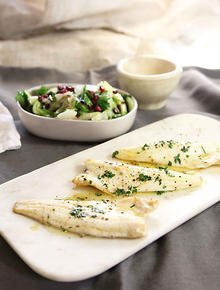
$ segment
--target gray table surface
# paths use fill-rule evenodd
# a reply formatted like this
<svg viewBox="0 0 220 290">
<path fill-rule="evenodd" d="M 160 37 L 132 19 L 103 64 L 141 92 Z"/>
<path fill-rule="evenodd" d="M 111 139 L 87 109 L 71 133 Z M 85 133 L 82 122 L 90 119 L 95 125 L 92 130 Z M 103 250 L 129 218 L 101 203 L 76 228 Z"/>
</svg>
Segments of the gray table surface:
<svg viewBox="0 0 220 290">
<path fill-rule="evenodd" d="M 137 290 L 141 289 L 198 290 L 211 290 L 220 289 L 220 258 L 219 203 L 202 213 L 158 240 L 136 254 L 101 275 L 84 281 L 72 283 L 59 283 L 48 280 L 33 272 L 15 253 L 1 237 L 0 240 L 0 290 L 6 290 L 15 289 L 19 290 L 34 289 L 86 289 Z M 0 155 L 0 184 L 13 178 L 95 145 L 95 143 L 83 143 L 52 141 L 33 136 L 24 129 L 18 118 L 13 97 L 17 89 L 26 88 L 42 83 L 57 82 L 95 83 L 100 80 L 105 79 L 116 85 L 115 74 L 115 67 L 110 67 L 102 70 L 90 71 L 86 74 L 64 75 L 55 70 L 51 71 L 39 69 L 20 69 L 0 67 L 0 99 L 9 109 L 14 117 L 17 128 L 21 136 L 22 148 L 15 151 L 8 151 Z M 170 97 L 165 108 L 149 112 L 139 110 L 132 130 L 166 117 L 180 113 L 203 113 L 220 120 L 220 71 L 211 71 L 199 69 L 188 68 L 183 74 L 181 81 L 177 89 Z"/>
</svg>

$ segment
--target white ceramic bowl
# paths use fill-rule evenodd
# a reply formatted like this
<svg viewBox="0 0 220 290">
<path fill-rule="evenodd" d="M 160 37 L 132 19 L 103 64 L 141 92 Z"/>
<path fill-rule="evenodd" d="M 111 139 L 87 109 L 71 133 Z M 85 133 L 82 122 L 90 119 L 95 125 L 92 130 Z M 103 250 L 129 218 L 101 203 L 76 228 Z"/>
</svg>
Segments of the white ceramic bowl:
<svg viewBox="0 0 220 290">
<path fill-rule="evenodd" d="M 54 118 L 50 118 L 36 115 L 28 112 L 22 108 L 17 101 L 18 113 L 21 121 L 25 128 L 30 132 L 35 135 L 45 138 L 57 140 L 76 141 L 84 141 L 89 142 L 100 141 L 112 138 L 120 135 L 126 132 L 130 129 L 134 122 L 136 116 L 137 108 L 137 102 L 134 97 L 134 108 L 127 114 L 121 117 L 115 119 L 107 120 L 96 121 L 86 120 L 63 120 Z M 53 87 L 59 84 L 47 84 L 43 86 L 49 87 Z M 26 91 L 30 91 L 38 89 L 41 86 L 36 86 Z M 94 89 L 94 85 L 87 85 L 90 90 Z M 79 84 L 68 83 L 67 85 L 75 86 Z"/>
<path fill-rule="evenodd" d="M 173 92 L 177 85 L 179 81 L 182 71 L 182 67 L 176 63 L 170 60 L 151 55 L 144 55 L 142 56 L 137 56 L 123 59 L 119 62 L 117 66 L 118 76 L 118 80 L 121 88 L 128 92 L 136 98 L 138 102 L 140 109 L 149 110 L 158 109 L 164 106 L 166 102 L 167 97 Z"/>
</svg>

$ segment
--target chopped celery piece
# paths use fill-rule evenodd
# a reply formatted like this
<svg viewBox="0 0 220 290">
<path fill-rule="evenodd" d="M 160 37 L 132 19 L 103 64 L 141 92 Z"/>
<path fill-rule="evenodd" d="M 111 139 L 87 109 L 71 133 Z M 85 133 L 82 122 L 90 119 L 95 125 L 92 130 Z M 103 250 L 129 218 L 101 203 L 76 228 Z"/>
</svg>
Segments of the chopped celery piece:
<svg viewBox="0 0 220 290">
<path fill-rule="evenodd" d="M 89 112 L 89 109 L 86 105 L 79 102 L 78 101 L 75 105 L 76 109 L 83 112 Z"/>
<path fill-rule="evenodd" d="M 123 103 L 118 106 L 121 113 L 121 115 L 123 115 L 127 114 L 128 110 L 127 112 L 127 107 L 125 103 Z"/>
<path fill-rule="evenodd" d="M 86 105 L 91 106 L 93 105 L 92 101 L 90 99 L 86 94 L 84 97 L 84 101 Z"/>
<path fill-rule="evenodd" d="M 102 81 L 97 84 L 97 87 L 99 90 L 99 86 L 100 87 L 111 93 L 112 93 L 114 89 L 109 83 L 105 81 Z"/>
<path fill-rule="evenodd" d="M 120 105 L 123 101 L 124 103 L 124 100 L 122 96 L 118 93 L 117 94 L 113 94 L 112 99 L 113 97 L 114 102 L 118 105 Z"/>
<path fill-rule="evenodd" d="M 39 100 L 38 99 L 38 96 L 28 96 L 28 100 L 31 106 L 32 105 L 36 102 L 35 101 Z"/>
<path fill-rule="evenodd" d="M 43 109 L 41 103 L 37 100 L 34 104 L 32 108 L 33 113 L 41 116 L 50 117 L 51 115 L 49 111 L 45 109 Z"/>
<path fill-rule="evenodd" d="M 66 109 L 65 111 L 57 115 L 57 118 L 62 119 L 75 119 L 77 114 L 77 113 L 78 112 L 73 109 Z"/>
<path fill-rule="evenodd" d="M 133 109 L 134 105 L 134 101 L 132 97 L 128 95 L 125 97 L 124 98 L 127 105 L 128 110 L 129 112 Z"/>
<path fill-rule="evenodd" d="M 79 119 L 84 120 L 92 120 L 97 121 L 104 120 L 108 120 L 108 116 L 107 111 L 103 111 L 105 112 L 100 113 L 102 112 L 83 113 L 80 115 Z"/>
<path fill-rule="evenodd" d="M 108 102 L 110 106 L 110 109 L 113 109 L 117 107 L 117 103 L 112 99 L 114 98 L 109 98 Z"/>
</svg>

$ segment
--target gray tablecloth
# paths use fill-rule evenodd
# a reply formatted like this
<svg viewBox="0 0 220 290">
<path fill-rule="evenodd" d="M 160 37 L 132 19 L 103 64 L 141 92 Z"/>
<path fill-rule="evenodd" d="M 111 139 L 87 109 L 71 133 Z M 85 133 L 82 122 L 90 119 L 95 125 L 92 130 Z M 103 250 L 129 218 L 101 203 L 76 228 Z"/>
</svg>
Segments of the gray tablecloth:
<svg viewBox="0 0 220 290">
<path fill-rule="evenodd" d="M 219 205 L 217 204 L 194 218 L 110 270 L 94 278 L 74 283 L 60 283 L 47 280 L 34 273 L 13 251 L 1 237 L 0 240 L 0 290 L 7 290 L 14 289 L 19 290 L 34 289 L 84 289 L 137 290 L 141 289 L 198 290 L 214 290 L 220 289 L 220 256 Z M 111 67 L 97 71 L 91 71 L 86 74 L 65 75 L 58 72 L 39 69 L 12 69 L 0 67 L 0 99 L 11 111 L 16 121 L 17 128 L 21 135 L 22 149 L 15 151 L 9 151 L 0 155 L 0 184 L 15 177 L 95 145 L 96 144 L 53 141 L 42 139 L 29 134 L 21 125 L 16 112 L 14 97 L 17 89 L 26 88 L 42 83 L 55 82 L 87 82 L 95 83 L 100 80 L 105 79 L 116 85 L 115 68 Z M 220 120 L 220 75 L 220 71 L 209 71 L 190 68 L 184 72 L 178 88 L 170 97 L 166 107 L 152 112 L 139 111 L 132 130 L 171 115 L 184 112 L 202 112 Z"/>
</svg>

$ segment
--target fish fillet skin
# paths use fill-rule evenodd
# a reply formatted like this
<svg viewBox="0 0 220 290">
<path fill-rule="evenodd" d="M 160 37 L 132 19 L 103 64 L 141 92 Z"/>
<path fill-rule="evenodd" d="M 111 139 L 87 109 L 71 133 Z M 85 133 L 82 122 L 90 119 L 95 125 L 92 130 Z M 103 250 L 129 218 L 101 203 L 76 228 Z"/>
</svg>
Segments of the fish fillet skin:
<svg viewBox="0 0 220 290">
<path fill-rule="evenodd" d="M 167 170 L 167 168 L 149 168 L 114 162 L 94 160 L 87 160 L 85 163 L 86 168 L 84 172 L 73 179 L 73 183 L 79 186 L 92 186 L 106 193 L 116 195 L 127 195 L 138 192 L 167 191 L 171 191 L 194 187 L 199 186 L 202 181 L 201 177 L 199 175 L 182 173 L 175 171 Z"/>
<path fill-rule="evenodd" d="M 156 200 L 147 201 L 141 197 L 136 199 L 129 199 L 119 202 L 119 203 L 106 200 L 100 201 L 85 201 L 63 200 L 28 200 L 16 202 L 13 208 L 14 212 L 34 219 L 43 224 L 52 226 L 61 230 L 79 234 L 82 235 L 88 235 L 97 237 L 114 238 L 139 238 L 145 236 L 147 228 L 146 221 L 146 215 L 156 206 L 157 202 Z"/>
<path fill-rule="evenodd" d="M 123 160 L 132 161 L 144 162 L 152 164 L 159 164 L 165 166 L 170 166 L 181 167 L 191 169 L 205 168 L 216 164 L 220 164 L 220 147 L 213 144 L 202 144 L 189 142 L 185 142 L 185 143 L 172 140 L 166 141 L 159 141 L 154 143 L 142 144 L 144 145 L 139 147 L 133 148 L 123 148 L 118 150 L 113 153 L 113 157 Z"/>
</svg>

